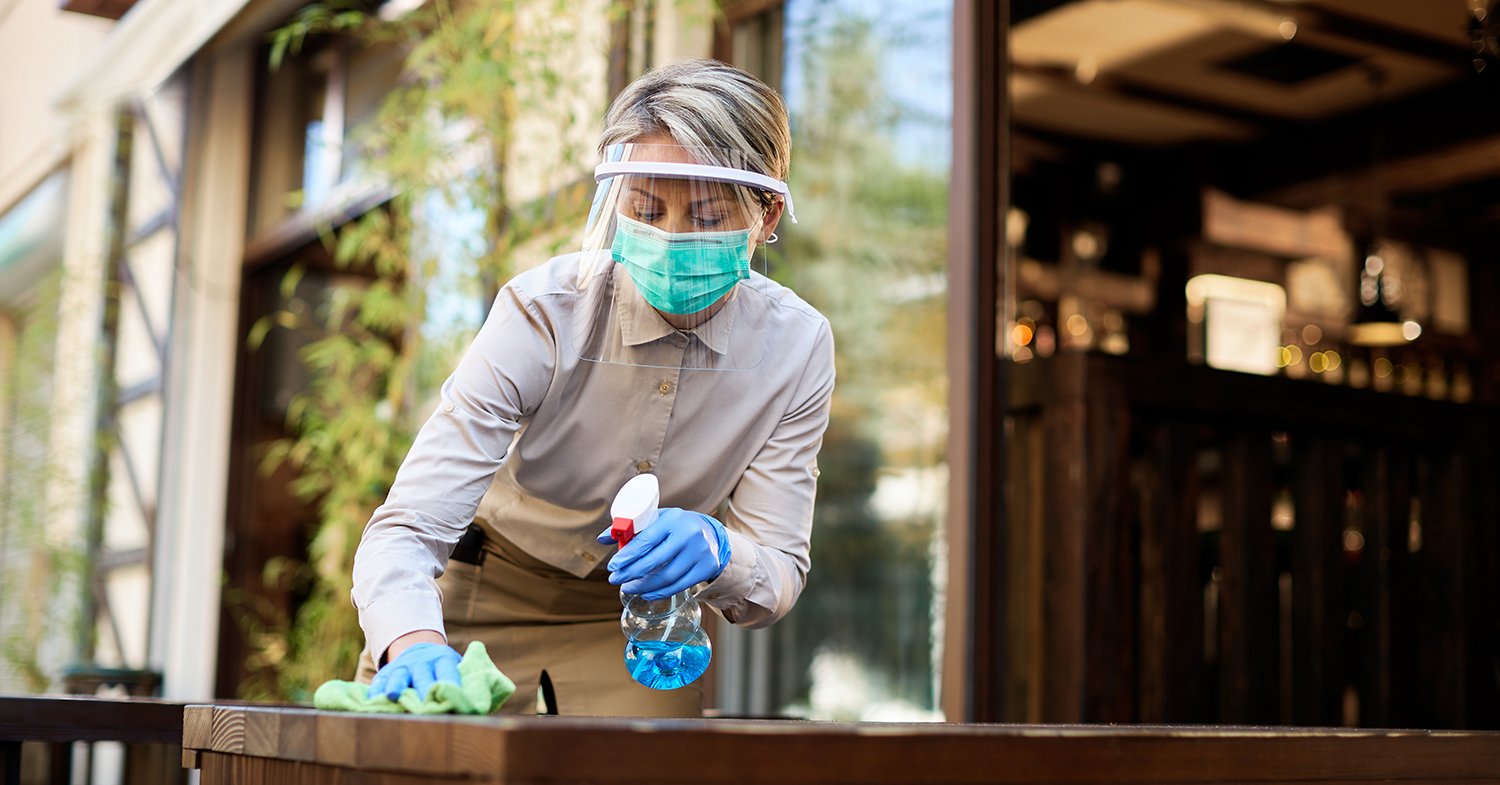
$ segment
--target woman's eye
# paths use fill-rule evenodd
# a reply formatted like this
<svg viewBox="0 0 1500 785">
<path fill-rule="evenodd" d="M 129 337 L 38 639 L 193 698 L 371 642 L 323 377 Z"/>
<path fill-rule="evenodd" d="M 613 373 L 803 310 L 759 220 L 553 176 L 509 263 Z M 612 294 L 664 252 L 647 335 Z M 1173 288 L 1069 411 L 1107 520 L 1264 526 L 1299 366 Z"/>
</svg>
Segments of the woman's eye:
<svg viewBox="0 0 1500 785">
<path fill-rule="evenodd" d="M 648 223 L 654 223 L 662 218 L 662 211 L 646 208 L 636 208 L 633 210 L 635 219 Z"/>
<path fill-rule="evenodd" d="M 694 222 L 698 227 L 711 229 L 717 227 L 723 223 L 724 219 L 722 216 L 694 216 Z"/>
</svg>

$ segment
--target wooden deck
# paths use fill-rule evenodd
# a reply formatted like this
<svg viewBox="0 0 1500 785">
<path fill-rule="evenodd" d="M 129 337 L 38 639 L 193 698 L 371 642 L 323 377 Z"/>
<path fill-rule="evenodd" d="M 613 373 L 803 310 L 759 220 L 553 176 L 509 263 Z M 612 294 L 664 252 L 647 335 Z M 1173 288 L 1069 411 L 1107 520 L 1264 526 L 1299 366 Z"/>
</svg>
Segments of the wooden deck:
<svg viewBox="0 0 1500 785">
<path fill-rule="evenodd" d="M 183 764 L 201 769 L 203 785 L 238 783 L 302 783 L 406 785 L 437 782 L 541 784 L 574 783 L 715 785 L 845 783 L 1065 783 L 1069 785 L 1155 783 L 1263 783 L 1336 785 L 1342 783 L 1500 783 L 1500 732 L 1321 729 L 1271 727 L 862 724 L 791 721 L 586 719 L 550 717 L 476 718 L 351 715 L 278 708 L 191 706 L 185 711 Z"/>
</svg>

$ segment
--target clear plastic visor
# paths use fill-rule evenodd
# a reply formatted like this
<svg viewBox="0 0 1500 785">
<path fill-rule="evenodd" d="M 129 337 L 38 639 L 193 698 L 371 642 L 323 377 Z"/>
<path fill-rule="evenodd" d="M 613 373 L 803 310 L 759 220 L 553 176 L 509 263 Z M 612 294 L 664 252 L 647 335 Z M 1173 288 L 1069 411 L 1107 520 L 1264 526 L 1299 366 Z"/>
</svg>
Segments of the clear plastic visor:
<svg viewBox="0 0 1500 785">
<path fill-rule="evenodd" d="M 787 195 L 744 183 L 761 177 L 774 188 L 779 182 L 764 176 L 740 152 L 654 144 L 629 144 L 610 147 L 596 174 L 598 185 L 580 255 L 579 286 L 584 295 L 585 312 L 579 322 L 574 345 L 580 358 L 596 362 L 694 369 L 741 369 L 757 366 L 765 352 L 753 281 L 766 273 L 765 245 L 772 232 L 777 203 Z"/>
</svg>

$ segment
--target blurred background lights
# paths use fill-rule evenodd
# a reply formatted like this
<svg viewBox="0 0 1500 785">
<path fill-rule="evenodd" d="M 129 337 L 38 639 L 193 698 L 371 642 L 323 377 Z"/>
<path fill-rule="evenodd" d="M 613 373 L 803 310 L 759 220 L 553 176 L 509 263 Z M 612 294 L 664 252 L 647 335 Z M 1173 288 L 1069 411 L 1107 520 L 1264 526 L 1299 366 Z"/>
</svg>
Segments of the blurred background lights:
<svg viewBox="0 0 1500 785">
<path fill-rule="evenodd" d="M 1414 321 L 1409 320 L 1402 323 L 1402 335 L 1408 341 L 1413 341 L 1421 335 L 1421 325 Z"/>
</svg>

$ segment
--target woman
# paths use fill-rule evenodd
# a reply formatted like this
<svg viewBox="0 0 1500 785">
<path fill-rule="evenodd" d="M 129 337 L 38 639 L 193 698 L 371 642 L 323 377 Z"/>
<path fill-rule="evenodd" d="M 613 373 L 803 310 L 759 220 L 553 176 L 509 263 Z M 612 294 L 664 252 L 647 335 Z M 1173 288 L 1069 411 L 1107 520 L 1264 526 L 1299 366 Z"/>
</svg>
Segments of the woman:
<svg viewBox="0 0 1500 785">
<path fill-rule="evenodd" d="M 700 715 L 702 682 L 672 691 L 652 691 L 633 682 L 623 665 L 619 591 L 657 598 L 700 584 L 699 599 L 737 625 L 766 626 L 789 612 L 806 580 L 818 453 L 834 384 L 833 343 L 827 320 L 788 289 L 763 276 L 765 250 L 784 211 L 795 220 L 785 182 L 791 150 L 786 110 L 777 93 L 749 75 L 719 62 L 700 60 L 664 66 L 631 84 L 611 105 L 600 142 L 599 184 L 581 252 L 558 257 L 509 281 L 407 456 L 386 501 L 372 516 L 355 559 L 353 596 L 367 640 L 363 676 L 382 663 L 371 689 L 394 697 L 409 684 L 422 691 L 435 680 L 457 680 L 458 648 L 479 639 L 519 689 L 505 711 L 530 712 L 537 689 L 558 714 Z M 659 476 L 662 508 L 656 522 L 622 549 L 600 532 L 614 493 L 630 478 L 646 471 Z"/>
</svg>

